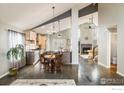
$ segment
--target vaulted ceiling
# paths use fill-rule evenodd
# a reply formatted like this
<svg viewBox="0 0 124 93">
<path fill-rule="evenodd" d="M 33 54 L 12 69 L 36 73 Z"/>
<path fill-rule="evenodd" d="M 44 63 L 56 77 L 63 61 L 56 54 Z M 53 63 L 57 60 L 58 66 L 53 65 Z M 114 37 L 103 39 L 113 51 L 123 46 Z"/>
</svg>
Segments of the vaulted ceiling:
<svg viewBox="0 0 124 93">
<path fill-rule="evenodd" d="M 52 4 L 48 3 L 21 3 L 23 4 L 19 3 L 10 3 L 8 4 L 4 3 L 2 4 L 1 2 L 0 7 L 0 20 L 7 23 L 19 28 L 23 30 L 29 29 L 40 24 L 45 22 L 50 19 L 54 17 L 53 16 L 52 6 L 55 6 L 55 16 L 59 15 L 75 6 L 76 6 L 80 9 L 90 4 L 86 3 L 56 3 L 57 4 L 50 3 Z M 64 29 L 69 28 L 71 23 L 71 19 L 69 16 L 68 18 L 61 20 L 61 28 Z M 51 30 L 52 24 L 50 24 L 46 25 L 46 26 L 35 29 L 36 32 L 41 33 L 39 32 L 46 33 Z M 85 20 L 89 21 L 87 20 L 89 19 L 84 17 L 83 21 Z M 58 23 L 56 21 L 55 25 L 57 26 L 55 27 L 58 27 Z M 78 21 L 81 23 L 82 20 Z M 57 30 L 59 28 L 57 28 L 55 29 Z M 82 19 L 81 17 L 80 19 Z"/>
<path fill-rule="evenodd" d="M 52 6 L 55 6 L 55 14 L 56 16 L 64 12 L 77 5 L 78 6 L 82 6 L 86 4 L 66 3 L 67 4 L 61 3 L 62 4 L 58 3 L 54 4 L 40 3 L 42 4 L 38 3 L 30 4 L 26 3 L 20 4 L 16 4 L 16 3 L 14 4 L 0 4 L 0 20 L 1 20 L 8 23 L 9 24 L 13 25 L 22 29 L 27 29 L 32 28 L 32 27 L 40 24 L 52 18 L 53 17 L 52 14 L 53 16 Z"/>
</svg>

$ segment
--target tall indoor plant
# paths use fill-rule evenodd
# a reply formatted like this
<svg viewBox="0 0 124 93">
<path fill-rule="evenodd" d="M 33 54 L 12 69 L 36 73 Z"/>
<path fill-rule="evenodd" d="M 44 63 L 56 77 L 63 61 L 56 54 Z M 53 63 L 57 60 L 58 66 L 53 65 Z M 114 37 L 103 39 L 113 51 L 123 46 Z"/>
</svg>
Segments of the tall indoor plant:
<svg viewBox="0 0 124 93">
<path fill-rule="evenodd" d="M 15 59 L 18 60 L 22 60 L 20 59 L 24 58 L 24 46 L 21 44 L 17 44 L 15 47 L 11 48 L 10 49 L 7 53 L 7 59 L 11 61 L 12 63 L 12 67 L 9 69 L 10 75 L 16 75 L 17 73 L 17 68 L 15 64 Z"/>
</svg>

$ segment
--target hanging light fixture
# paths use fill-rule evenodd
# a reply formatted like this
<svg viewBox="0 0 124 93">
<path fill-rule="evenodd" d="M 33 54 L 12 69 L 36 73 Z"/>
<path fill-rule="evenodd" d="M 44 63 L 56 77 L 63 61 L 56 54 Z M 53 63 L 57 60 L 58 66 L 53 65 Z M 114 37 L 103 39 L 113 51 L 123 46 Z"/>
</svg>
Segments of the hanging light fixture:
<svg viewBox="0 0 124 93">
<path fill-rule="evenodd" d="M 89 22 L 83 23 L 83 27 L 86 29 L 92 30 L 95 29 L 96 26 L 93 21 L 93 16 L 89 18 Z"/>
<path fill-rule="evenodd" d="M 89 29 L 94 29 L 95 28 L 95 24 L 93 22 L 93 15 L 90 19 L 89 17 Z"/>
<path fill-rule="evenodd" d="M 55 34 L 55 23 L 53 21 L 52 27 L 52 31 L 53 29 L 52 34 Z M 53 5 L 52 9 L 53 11 L 53 19 L 55 16 L 55 7 Z"/>
<path fill-rule="evenodd" d="M 59 33 L 58 36 L 59 37 L 63 36 L 60 34 L 60 20 L 58 20 L 58 29 L 59 27 L 58 32 Z"/>
</svg>

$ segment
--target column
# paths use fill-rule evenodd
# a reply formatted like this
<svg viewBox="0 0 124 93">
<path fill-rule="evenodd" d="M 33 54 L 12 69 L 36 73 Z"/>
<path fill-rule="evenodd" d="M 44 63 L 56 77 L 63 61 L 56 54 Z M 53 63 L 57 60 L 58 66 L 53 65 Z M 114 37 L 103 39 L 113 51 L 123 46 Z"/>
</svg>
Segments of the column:
<svg viewBox="0 0 124 93">
<path fill-rule="evenodd" d="M 72 8 L 72 12 L 71 21 L 72 25 L 71 26 L 71 43 L 72 57 L 72 64 L 78 64 L 78 9 L 79 8 L 76 7 Z"/>
</svg>

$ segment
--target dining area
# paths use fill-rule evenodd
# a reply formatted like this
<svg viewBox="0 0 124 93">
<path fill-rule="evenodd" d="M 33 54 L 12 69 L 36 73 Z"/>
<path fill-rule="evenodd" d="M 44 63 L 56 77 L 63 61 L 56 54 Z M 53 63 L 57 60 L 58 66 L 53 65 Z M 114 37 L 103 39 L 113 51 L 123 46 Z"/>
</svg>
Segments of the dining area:
<svg viewBox="0 0 124 93">
<path fill-rule="evenodd" d="M 51 72 L 52 70 L 52 72 L 56 71 L 54 72 L 58 71 L 61 72 L 62 70 L 63 63 L 62 60 L 63 53 L 62 52 L 58 52 L 49 51 L 45 52 L 41 54 L 40 55 L 40 60 L 39 58 L 40 65 L 40 69 L 44 69 L 42 70 L 47 71 Z"/>
</svg>

